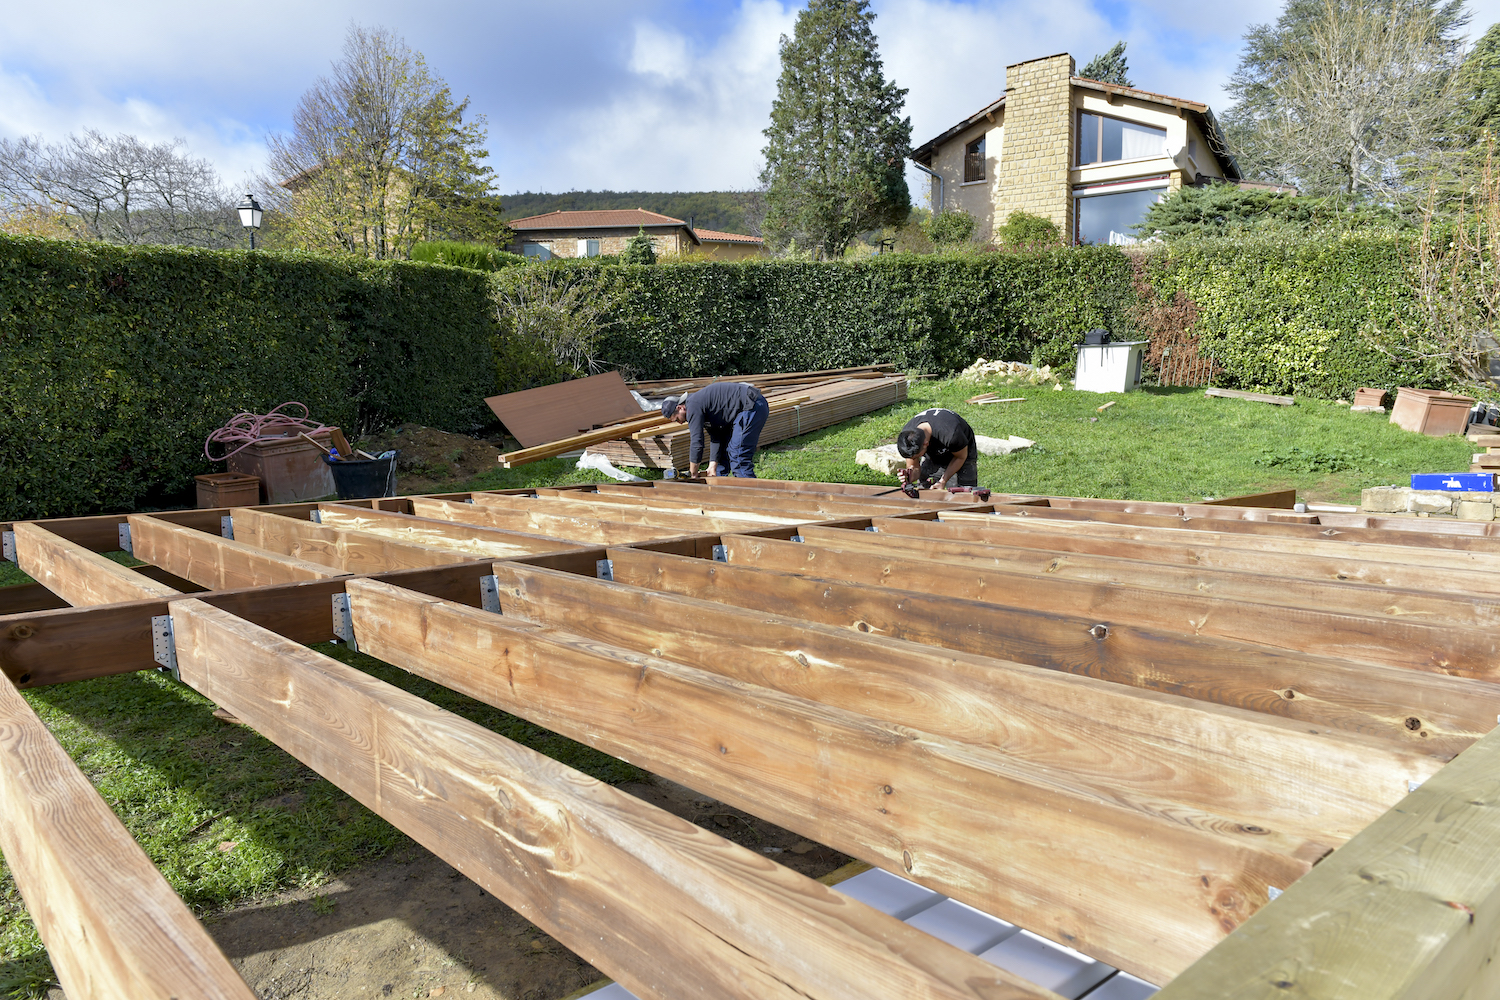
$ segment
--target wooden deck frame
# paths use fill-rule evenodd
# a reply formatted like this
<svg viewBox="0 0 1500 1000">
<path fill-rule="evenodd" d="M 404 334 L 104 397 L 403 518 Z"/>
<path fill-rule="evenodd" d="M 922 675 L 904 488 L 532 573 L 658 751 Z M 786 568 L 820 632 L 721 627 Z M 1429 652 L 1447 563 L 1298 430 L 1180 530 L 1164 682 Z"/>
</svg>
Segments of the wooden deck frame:
<svg viewBox="0 0 1500 1000">
<path fill-rule="evenodd" d="M 152 666 L 142 621 L 166 612 L 185 623 L 209 621 L 224 646 L 218 662 L 230 663 L 259 649 L 266 657 L 267 676 L 288 676 L 287 671 L 324 669 L 295 643 L 325 640 L 331 630 L 328 596 L 345 591 L 355 606 L 374 595 L 384 598 L 384 613 L 360 620 L 365 635 L 378 636 L 385 619 L 456 622 L 475 630 L 513 629 L 518 651 L 537 641 L 615 672 L 622 685 L 635 669 L 636 697 L 660 698 L 668 690 L 716 706 L 717 718 L 742 720 L 719 734 L 748 746 L 773 717 L 781 734 L 799 717 L 805 732 L 840 732 L 862 749 L 821 777 L 832 782 L 865 766 L 901 775 L 902 789 L 937 780 L 953 766 L 968 767 L 966 783 L 982 773 L 1037 789 L 1039 809 L 1084 802 L 1079 816 L 1108 816 L 1096 834 L 1086 834 L 1084 817 L 1070 830 L 1083 843 L 1118 838 L 1121 831 L 1152 824 L 1171 843 L 1211 845 L 1226 835 L 1210 817 L 1229 811 L 1243 827 L 1250 806 L 1213 793 L 1213 779 L 1228 780 L 1237 766 L 1255 769 L 1251 751 L 1218 774 L 1200 759 L 1195 772 L 1184 757 L 1181 774 L 1195 773 L 1204 797 L 1195 804 L 1206 830 L 1177 815 L 1168 786 L 1131 782 L 1131 749 L 1156 752 L 1167 733 L 1122 729 L 1108 739 L 1118 750 L 1119 773 L 1070 771 L 1068 758 L 1087 747 L 1066 739 L 1067 692 L 1075 692 L 1080 716 L 1089 697 L 1104 698 L 1090 712 L 1104 716 L 1099 706 L 1116 705 L 1111 725 L 1120 726 L 1150 707 L 1183 724 L 1191 717 L 1225 735 L 1223 755 L 1260 733 L 1256 743 L 1296 772 L 1294 745 L 1360 747 L 1396 768 L 1377 781 L 1425 782 L 1410 796 L 1398 791 L 1366 808 L 1379 812 L 1364 828 L 1352 812 L 1342 829 L 1354 837 L 1267 907 L 1253 897 L 1256 882 L 1224 882 L 1227 893 L 1210 894 L 1225 920 L 1214 939 L 1196 945 L 1142 954 L 1148 943 L 1129 945 L 1130 931 L 1081 923 L 1096 954 L 1162 979 L 1176 975 L 1163 997 L 1212 995 L 1283 997 L 1290 988 L 1315 997 L 1481 996 L 1494 989 L 1489 959 L 1500 942 L 1500 863 L 1494 860 L 1500 835 L 1491 816 L 1500 748 L 1492 735 L 1500 690 L 1494 687 L 1495 646 L 1463 624 L 1462 590 L 1437 579 L 1442 570 L 1461 575 L 1467 568 L 1500 558 L 1500 541 L 1483 532 L 1423 530 L 1420 524 L 1385 525 L 1376 519 L 1304 518 L 1289 522 L 1248 519 L 1225 507 L 1215 516 L 1127 509 L 1121 502 L 1034 503 L 1007 505 L 1027 518 L 1047 519 L 1050 532 L 1069 524 L 1069 538 L 1089 538 L 1089 543 L 1048 550 L 1040 528 L 1028 538 L 982 527 L 1015 522 L 1012 510 L 980 519 L 981 506 L 938 508 L 859 496 L 854 489 L 797 489 L 793 494 L 825 493 L 831 498 L 758 496 L 770 483 L 743 487 L 718 484 L 665 489 L 628 506 L 634 509 L 756 511 L 758 501 L 779 520 L 801 516 L 802 524 L 727 533 L 728 524 L 703 517 L 701 534 L 606 539 L 605 534 L 556 542 L 552 531 L 499 531 L 503 536 L 540 536 L 545 550 L 503 559 L 461 562 L 466 552 L 411 541 L 415 521 L 428 521 L 421 531 L 445 531 L 459 546 L 481 524 L 459 528 L 459 517 L 417 517 L 411 499 L 368 503 L 363 513 L 330 511 L 340 525 L 307 522 L 312 505 L 292 505 L 293 509 L 235 512 L 235 542 L 221 537 L 223 512 L 174 512 L 142 518 L 131 532 L 153 565 L 134 570 L 86 557 L 89 552 L 111 551 L 122 516 L 24 525 L 31 566 L 51 570 L 50 582 L 85 608 L 29 608 L 0 618 L 0 666 L 18 687 Z M 734 761 L 696 755 L 675 744 L 675 731 L 650 729 L 644 735 L 621 728 L 599 745 L 672 773 L 777 821 L 840 845 L 884 864 L 1000 910 L 1022 904 L 1000 900 L 945 861 L 937 872 L 922 870 L 930 850 L 892 854 L 879 837 L 836 841 L 837 830 L 849 830 L 857 804 L 780 796 L 768 789 L 752 793 Z M 996 604 L 990 594 L 969 593 L 943 582 L 938 570 L 972 578 L 986 558 L 993 564 L 998 550 L 1009 550 L 1011 559 L 1061 554 L 1079 565 L 1129 568 L 1143 597 L 1119 620 L 1101 621 L 1093 605 L 1080 614 L 1040 611 L 1023 594 Z M 1256 605 L 1161 589 L 1173 579 L 1182 580 L 1185 566 L 1202 582 L 1247 577 L 1247 567 L 1309 594 L 1325 594 L 1346 602 L 1340 611 L 1307 611 L 1267 602 Z M 1286 820 L 1262 835 L 1256 865 L 1235 874 L 1291 861 L 1305 870 L 1321 849 L 1317 820 L 1299 825 L 1295 801 L 1267 804 L 1267 816 L 1280 806 Z M 844 552 L 842 558 L 878 556 L 899 564 L 918 589 L 903 589 L 892 571 L 861 578 L 844 563 L 846 581 L 778 568 L 797 545 L 802 554 Z M 841 674 L 832 682 L 868 697 L 877 667 L 885 669 L 890 697 L 814 709 L 809 666 L 791 667 L 798 655 L 811 662 L 859 665 L 868 673 Z M 1215 618 L 1236 607 L 1247 624 L 1232 640 L 1210 637 L 1197 621 L 1185 632 L 1167 629 L 1147 614 L 1147 593 L 1165 607 L 1196 609 L 1186 598 L 1202 599 Z M 959 706 L 964 683 L 1027 684 L 1033 701 L 983 723 Z M 953 983 L 925 968 L 915 979 L 904 969 L 904 995 L 1040 996 L 1020 983 L 996 981 L 993 992 L 974 992 L 972 980 L 953 994 L 932 983 Z M 538 666 L 548 659 L 533 656 L 531 672 L 551 695 L 538 711 L 566 732 L 564 717 L 591 703 Z M 499 616 L 473 609 L 481 603 L 478 580 L 489 572 L 507 584 L 526 622 L 507 624 L 512 609 Z M 464 670 L 455 650 L 410 643 L 403 648 L 413 667 Z M 1379 598 L 1442 615 L 1449 625 L 1427 627 L 1394 625 Z M 939 688 L 920 687 L 923 715 L 909 717 L 901 699 L 901 670 L 913 677 L 920 663 Z M 883 742 L 858 742 L 884 725 L 912 734 L 911 745 L 882 765 Z M 310 756 L 338 754 L 336 734 L 298 732 Z M 1272 634 L 1287 611 L 1315 641 L 1310 648 Z M 934 794 L 929 804 L 899 816 L 900 822 L 933 823 L 945 800 Z M 660 905 L 641 918 L 652 947 L 659 947 L 666 917 Z M 636 982 L 644 995 L 684 996 L 689 983 Z M 1318 632 L 1368 629 L 1365 642 L 1340 647 Z M 1174 547 L 1174 537 L 1224 561 L 1206 568 Z M 1083 940 L 1060 921 L 1031 928 L 1077 946 Z M 985 756 L 986 753 L 1041 754 L 1047 771 L 1030 771 L 1018 760 Z M 667 912 L 692 906 L 679 884 L 662 890 Z M 577 495 L 564 503 L 616 504 L 629 495 L 609 487 L 589 501 Z M 630 986 L 633 960 L 617 956 L 600 961 Z M 0 595 L 0 610 L 43 599 L 33 586 L 24 594 Z M 835 937 L 824 936 L 811 946 L 821 962 L 832 963 Z M 1026 573 L 1028 590 L 1057 586 L 1056 574 Z M 727 677 L 724 654 L 736 641 L 746 654 Z M 779 897 L 762 918 L 772 923 L 785 919 L 787 899 Z M 1237 790 L 1269 795 L 1274 785 L 1293 783 L 1287 775 L 1268 777 L 1263 787 Z M 972 616 L 987 616 L 993 623 L 977 631 L 951 626 Z M 818 995 L 839 995 L 833 983 L 854 984 L 852 978 L 833 976 Z M 576 579 L 595 576 L 606 559 L 615 583 Z M 956 854 L 963 839 L 957 826 L 946 843 L 940 850 Z M 578 928 L 558 927 L 559 938 L 589 956 L 573 939 Z M 695 627 L 716 639 L 703 650 L 693 646 Z M 830 917 L 824 909 L 807 918 L 825 931 Z M 1387 564 L 1382 577 L 1380 559 L 1398 550 L 1410 555 Z M 669 502 L 704 490 L 706 503 Z M 201 593 L 181 593 L 183 580 L 212 589 Z M 282 725 L 270 709 L 256 728 Z M 888 534 L 880 541 L 857 530 L 868 525 Z M 426 505 L 426 513 L 451 513 L 453 505 Z M 662 621 L 678 613 L 690 619 L 673 628 Z M 1357 595 L 1369 592 L 1373 603 L 1364 615 Z M 1412 893 L 1434 901 L 1428 907 L 1411 905 Z M 877 652 L 905 651 L 883 665 Z M 657 645 L 646 649 L 652 627 L 660 629 Z M 1425 637 L 1430 648 L 1425 659 L 1414 661 Z M 781 959 L 768 959 L 756 968 L 777 969 Z M 637 649 L 617 646 L 626 632 Z M 838 527 L 813 523 L 844 516 Z M 993 659 L 1009 650 L 1017 664 Z M 610 890 L 590 882 L 576 891 Z M 575 628 L 564 631 L 561 622 L 571 614 Z M 1116 913 L 1129 917 L 1140 912 L 1116 906 Z M 1059 871 L 1059 887 L 1068 884 L 1069 871 Z M 1236 924 L 1241 931 L 1223 938 L 1222 931 Z M 1089 677 L 1133 685 L 1122 689 Z M 139 599 L 119 599 L 134 586 Z M 539 509 L 554 498 L 544 495 L 535 502 Z M 1120 589 L 1105 579 L 1088 584 Z M 1110 530 L 1122 544 L 1111 551 Z M 1043 687 L 1056 693 L 1036 702 Z M 710 852 L 711 868 L 724 856 Z M 1259 615 L 1260 633 L 1248 633 Z M 1375 933 L 1348 931 L 1369 925 Z M 1413 655 L 1396 663 L 1401 649 Z M 1298 726 L 1323 727 L 1310 734 Z M 902 636 L 894 644 L 880 635 Z"/>
</svg>

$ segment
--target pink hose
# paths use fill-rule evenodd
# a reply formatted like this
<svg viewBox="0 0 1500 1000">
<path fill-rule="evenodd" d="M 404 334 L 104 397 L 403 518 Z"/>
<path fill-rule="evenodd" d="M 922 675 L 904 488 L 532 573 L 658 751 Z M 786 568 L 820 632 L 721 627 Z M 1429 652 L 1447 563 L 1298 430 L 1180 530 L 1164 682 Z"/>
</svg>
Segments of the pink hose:
<svg viewBox="0 0 1500 1000">
<path fill-rule="evenodd" d="M 325 429 L 325 425 L 308 419 L 309 408 L 300 402 L 288 401 L 262 415 L 245 412 L 238 413 L 223 426 L 211 433 L 205 441 L 204 450 L 205 457 L 212 462 L 222 461 L 244 449 L 262 437 L 304 433 L 311 435 Z M 231 449 L 217 458 L 210 453 L 209 446 L 216 443 Z M 299 407 L 303 411 L 300 417 L 281 412 L 288 407 Z"/>
</svg>

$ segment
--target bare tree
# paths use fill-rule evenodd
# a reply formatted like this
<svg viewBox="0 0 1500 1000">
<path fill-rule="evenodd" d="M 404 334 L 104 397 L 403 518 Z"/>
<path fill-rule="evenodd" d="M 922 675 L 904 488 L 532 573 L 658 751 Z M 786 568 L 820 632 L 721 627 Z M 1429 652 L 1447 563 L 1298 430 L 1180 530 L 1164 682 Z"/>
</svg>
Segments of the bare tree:
<svg viewBox="0 0 1500 1000">
<path fill-rule="evenodd" d="M 152 144 L 126 134 L 110 137 L 92 130 L 49 144 L 36 137 L 0 141 L 0 199 L 9 218 L 47 217 L 77 237 L 126 244 L 183 244 L 210 247 L 235 246 L 240 238 L 229 197 L 209 161 L 185 155 L 182 140 Z"/>
<path fill-rule="evenodd" d="M 1453 71 L 1460 61 L 1461 40 L 1454 35 L 1468 21 L 1458 0 L 1439 6 L 1435 0 L 1291 0 L 1275 25 L 1254 26 L 1246 36 L 1246 50 L 1228 88 L 1237 100 L 1224 117 L 1237 155 L 1249 173 L 1295 184 L 1305 193 L 1388 198 L 1411 191 L 1414 175 L 1428 166 L 1443 144 L 1450 128 Z"/>
<path fill-rule="evenodd" d="M 299 100 L 290 134 L 270 137 L 271 169 L 292 193 L 289 225 L 292 242 L 314 249 L 336 250 L 376 258 L 405 257 L 417 238 L 438 236 L 496 241 L 508 233 L 500 219 L 499 199 L 489 193 L 490 169 L 481 165 L 485 133 L 482 115 L 463 123 L 469 101 L 455 103 L 447 84 L 430 72 L 422 56 L 389 30 L 352 25 L 346 39 L 342 59 Z"/>
</svg>

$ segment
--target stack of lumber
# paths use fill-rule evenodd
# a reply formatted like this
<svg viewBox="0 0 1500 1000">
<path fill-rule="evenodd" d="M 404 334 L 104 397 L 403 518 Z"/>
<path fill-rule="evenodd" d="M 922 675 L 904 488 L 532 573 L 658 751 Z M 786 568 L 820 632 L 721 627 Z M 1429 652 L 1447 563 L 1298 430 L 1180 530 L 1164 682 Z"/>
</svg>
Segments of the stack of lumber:
<svg viewBox="0 0 1500 1000">
<path fill-rule="evenodd" d="M 787 385 L 779 389 L 762 388 L 771 406 L 771 412 L 759 438 L 760 446 L 817 430 L 907 399 L 906 376 L 877 373 Z M 675 430 L 650 436 L 592 444 L 588 451 L 602 455 L 616 465 L 650 468 L 685 468 L 689 463 L 689 431 L 684 425 L 672 424 Z M 707 445 L 705 441 L 705 452 L 699 462 L 707 462 Z"/>
<path fill-rule="evenodd" d="M 1471 433 L 1467 435 L 1469 441 L 1482 447 L 1483 451 L 1472 454 L 1470 472 L 1493 473 L 1500 472 L 1500 428 L 1494 428 L 1492 433 Z"/>
<path fill-rule="evenodd" d="M 632 383 L 631 387 L 646 397 L 661 397 L 695 391 L 718 381 L 737 381 L 752 384 L 768 396 L 773 392 L 807 388 L 834 379 L 886 378 L 896 371 L 891 363 L 838 369 L 785 373 L 771 373 L 671 380 L 644 381 Z"/>
</svg>

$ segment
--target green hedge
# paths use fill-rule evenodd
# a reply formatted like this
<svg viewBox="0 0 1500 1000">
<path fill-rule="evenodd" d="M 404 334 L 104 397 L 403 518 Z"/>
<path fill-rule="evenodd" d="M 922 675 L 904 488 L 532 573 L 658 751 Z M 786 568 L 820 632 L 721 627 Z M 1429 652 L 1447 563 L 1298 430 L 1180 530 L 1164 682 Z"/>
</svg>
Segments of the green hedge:
<svg viewBox="0 0 1500 1000">
<path fill-rule="evenodd" d="M 20 518 L 125 510 L 185 491 L 194 474 L 212 469 L 200 453 L 205 436 L 240 409 L 261 412 L 288 399 L 305 402 L 317 419 L 354 429 L 410 420 L 466 432 L 487 421 L 482 399 L 495 391 L 494 326 L 486 275 L 456 268 L 276 253 L 119 246 L 0 235 L 0 480 L 1 516 Z"/>
</svg>

